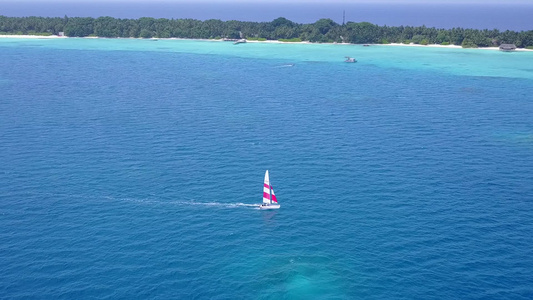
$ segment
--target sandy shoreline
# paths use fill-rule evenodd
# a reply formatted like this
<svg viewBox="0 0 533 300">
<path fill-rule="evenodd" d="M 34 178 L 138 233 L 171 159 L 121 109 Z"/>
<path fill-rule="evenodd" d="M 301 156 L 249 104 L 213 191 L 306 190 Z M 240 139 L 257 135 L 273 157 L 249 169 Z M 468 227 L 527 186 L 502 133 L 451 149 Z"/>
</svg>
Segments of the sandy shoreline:
<svg viewBox="0 0 533 300">
<path fill-rule="evenodd" d="M 463 48 L 462 46 L 456 45 L 449 45 L 429 44 L 427 45 L 413 44 L 391 43 L 389 44 L 373 44 L 373 46 L 396 46 L 417 47 L 427 47 L 438 48 L 459 49 L 469 49 L 490 50 L 500 50 L 499 47 L 489 47 L 467 48 Z M 533 51 L 532 49 L 518 48 L 514 51 Z"/>
<path fill-rule="evenodd" d="M 61 36 L 53 35 L 47 36 L 29 35 L 0 35 L 0 38 L 11 38 L 30 39 L 55 39 L 59 38 L 61 39 L 68 38 L 65 36 Z"/>
<path fill-rule="evenodd" d="M 462 48 L 462 46 L 456 45 L 447 45 L 431 44 L 425 45 L 415 44 L 392 43 L 388 44 L 367 44 L 373 46 L 386 46 L 409 47 L 427 47 L 436 48 L 459 49 L 470 49 L 493 50 L 499 50 L 499 47 L 490 47 L 468 48 Z M 69 37 L 63 36 L 52 35 L 48 36 L 26 35 L 0 35 L 0 38 L 8 38 L 31 39 L 65 39 Z M 314 44 L 308 41 L 294 42 L 285 42 L 274 40 L 257 41 L 255 40 L 248 40 L 247 43 L 265 43 L 288 44 Z M 224 40 L 204 39 L 198 39 L 176 38 L 150 38 L 153 40 L 197 40 L 221 42 Z M 321 43 L 324 44 L 347 45 L 358 45 L 360 44 L 340 43 Z M 518 48 L 514 51 L 533 51 L 532 49 Z M 96 39 L 100 37 L 85 37 L 83 38 Z M 140 38 L 123 38 L 126 39 L 142 39 Z"/>
</svg>

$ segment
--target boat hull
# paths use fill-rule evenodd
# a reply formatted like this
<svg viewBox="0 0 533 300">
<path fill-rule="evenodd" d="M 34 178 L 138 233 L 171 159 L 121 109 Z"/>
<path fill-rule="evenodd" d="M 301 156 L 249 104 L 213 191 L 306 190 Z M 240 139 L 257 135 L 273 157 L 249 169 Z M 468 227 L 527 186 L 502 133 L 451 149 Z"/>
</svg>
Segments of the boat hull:
<svg viewBox="0 0 533 300">
<path fill-rule="evenodd" d="M 280 208 L 280 205 L 262 205 L 259 207 L 261 210 L 265 210 L 278 209 Z"/>
</svg>

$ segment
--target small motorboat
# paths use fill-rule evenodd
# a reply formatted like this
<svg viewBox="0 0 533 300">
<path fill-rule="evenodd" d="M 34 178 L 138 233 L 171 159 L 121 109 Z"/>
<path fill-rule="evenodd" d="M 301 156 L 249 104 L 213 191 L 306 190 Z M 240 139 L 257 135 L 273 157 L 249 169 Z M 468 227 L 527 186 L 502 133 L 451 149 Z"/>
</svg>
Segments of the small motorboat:
<svg viewBox="0 0 533 300">
<path fill-rule="evenodd" d="M 347 59 L 343 62 L 351 63 L 354 63 L 358 61 L 354 58 L 347 56 L 345 58 Z"/>
<path fill-rule="evenodd" d="M 245 39 L 240 39 L 236 41 L 235 40 L 234 45 L 235 45 L 243 43 L 245 43 L 248 41 Z"/>
</svg>

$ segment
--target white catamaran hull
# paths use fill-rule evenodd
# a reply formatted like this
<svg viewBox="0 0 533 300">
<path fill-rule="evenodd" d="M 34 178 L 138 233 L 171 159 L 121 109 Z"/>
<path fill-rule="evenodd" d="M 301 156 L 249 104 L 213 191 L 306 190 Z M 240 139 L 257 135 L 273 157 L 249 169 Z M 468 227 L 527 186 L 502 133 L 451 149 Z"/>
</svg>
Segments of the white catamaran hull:
<svg viewBox="0 0 533 300">
<path fill-rule="evenodd" d="M 262 205 L 258 207 L 262 210 L 276 209 L 279 209 L 280 207 L 280 205 Z"/>
</svg>

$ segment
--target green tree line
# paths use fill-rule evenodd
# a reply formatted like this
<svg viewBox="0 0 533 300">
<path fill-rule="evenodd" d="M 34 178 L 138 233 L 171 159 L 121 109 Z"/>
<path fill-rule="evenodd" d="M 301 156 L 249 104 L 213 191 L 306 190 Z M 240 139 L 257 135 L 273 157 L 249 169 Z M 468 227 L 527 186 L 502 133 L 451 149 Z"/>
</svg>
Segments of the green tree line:
<svg viewBox="0 0 533 300">
<path fill-rule="evenodd" d="M 88 17 L 12 17 L 0 16 L 0 34 L 43 34 L 56 35 L 61 32 L 70 37 L 99 36 L 97 37 L 168 38 L 215 39 L 225 38 L 236 39 L 242 36 L 252 39 L 283 40 L 298 40 L 314 42 L 340 42 L 360 44 L 367 43 L 401 43 L 459 45 L 466 47 L 480 47 L 497 46 L 501 44 L 514 44 L 518 47 L 533 47 L 533 30 L 516 32 L 516 31 L 483 30 L 458 28 L 448 29 L 440 29 L 423 26 L 400 26 L 396 27 L 380 26 L 366 22 L 351 22 L 341 25 L 330 19 L 321 19 L 311 24 L 300 24 L 281 17 L 269 22 L 224 21 L 212 19 L 204 21 L 192 19 L 158 19 L 145 17 L 137 19 L 121 19 L 109 17 L 92 18 Z"/>
</svg>

